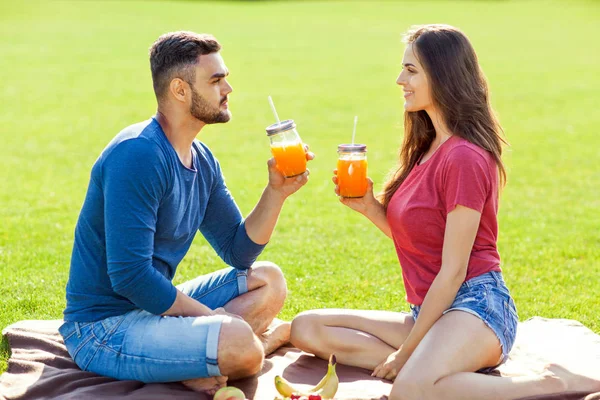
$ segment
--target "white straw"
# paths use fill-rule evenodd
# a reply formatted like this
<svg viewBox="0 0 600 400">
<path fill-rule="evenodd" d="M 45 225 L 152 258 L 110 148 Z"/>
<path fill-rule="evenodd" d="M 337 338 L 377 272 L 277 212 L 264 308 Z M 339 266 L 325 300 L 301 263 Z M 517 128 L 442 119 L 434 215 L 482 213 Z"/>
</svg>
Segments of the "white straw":
<svg viewBox="0 0 600 400">
<path fill-rule="evenodd" d="M 352 145 L 353 145 L 355 141 L 356 125 L 357 127 L 358 116 L 355 116 L 354 121 L 354 125 L 352 137 Z"/>
<path fill-rule="evenodd" d="M 276 111 L 276 109 L 273 101 L 270 95 L 269 94 L 268 98 L 272 111 L 275 117 L 278 124 L 280 123 L 280 120 Z"/>
</svg>

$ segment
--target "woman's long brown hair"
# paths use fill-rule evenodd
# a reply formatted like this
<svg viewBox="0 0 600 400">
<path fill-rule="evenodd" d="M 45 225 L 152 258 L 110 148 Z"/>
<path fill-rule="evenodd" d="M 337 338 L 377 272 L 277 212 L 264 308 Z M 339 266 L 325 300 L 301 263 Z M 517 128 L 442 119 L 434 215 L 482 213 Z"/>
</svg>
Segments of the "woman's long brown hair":
<svg viewBox="0 0 600 400">
<path fill-rule="evenodd" d="M 406 44 L 412 44 L 414 53 L 425 70 L 430 84 L 432 101 L 440 113 L 449 130 L 455 135 L 461 137 L 491 153 L 499 169 L 501 186 L 506 183 L 506 173 L 501 157 L 503 144 L 508 144 L 503 138 L 503 131 L 491 107 L 487 81 L 479 65 L 477 56 L 468 38 L 459 29 L 446 25 L 425 25 L 414 28 L 405 35 Z M 425 110 L 414 112 L 405 111 L 404 122 L 404 136 L 399 156 L 400 160 L 398 169 L 391 174 L 379 197 L 386 209 L 393 195 L 404 181 L 421 156 L 428 151 L 435 137 L 434 125 Z"/>
</svg>

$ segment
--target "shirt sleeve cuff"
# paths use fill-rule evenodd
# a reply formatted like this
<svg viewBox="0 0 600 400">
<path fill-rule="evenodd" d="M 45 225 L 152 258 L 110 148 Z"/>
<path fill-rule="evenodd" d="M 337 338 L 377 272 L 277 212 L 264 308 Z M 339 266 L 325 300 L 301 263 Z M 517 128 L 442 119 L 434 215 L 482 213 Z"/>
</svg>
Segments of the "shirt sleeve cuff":
<svg viewBox="0 0 600 400">
<path fill-rule="evenodd" d="M 233 267 L 240 269 L 248 269 L 254 262 L 266 246 L 266 244 L 261 245 L 254 242 L 248 235 L 245 226 L 245 219 L 240 225 L 236 237 L 236 241 L 234 245 L 234 250 L 237 256 L 235 258 L 237 261 Z"/>
<path fill-rule="evenodd" d="M 169 289 L 166 295 L 156 306 L 157 310 L 154 314 L 158 315 L 162 314 L 171 308 L 175 302 L 177 294 L 177 288 L 171 284 Z"/>
</svg>

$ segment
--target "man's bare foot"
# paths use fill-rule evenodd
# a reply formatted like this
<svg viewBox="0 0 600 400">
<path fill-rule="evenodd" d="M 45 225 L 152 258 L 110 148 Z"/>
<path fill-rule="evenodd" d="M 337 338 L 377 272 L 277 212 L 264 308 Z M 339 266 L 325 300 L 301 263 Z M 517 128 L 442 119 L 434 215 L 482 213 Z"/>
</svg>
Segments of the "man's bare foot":
<svg viewBox="0 0 600 400">
<path fill-rule="evenodd" d="M 199 378 L 188 380 L 182 381 L 183 385 L 197 392 L 203 392 L 208 394 L 212 396 L 216 393 L 216 391 L 225 386 L 227 381 L 228 377 L 224 376 L 215 377 Z"/>
<path fill-rule="evenodd" d="M 259 338 L 263 344 L 265 356 L 266 356 L 272 353 L 280 347 L 289 342 L 291 330 L 291 323 L 286 321 L 278 320 L 280 319 L 275 318 L 265 332 L 259 336 Z"/>
<path fill-rule="evenodd" d="M 559 365 L 555 364 L 550 364 L 546 366 L 545 370 L 559 378 L 563 383 L 565 387 L 565 391 L 578 391 L 593 392 L 600 391 L 600 379 L 594 379 L 594 378 L 574 373 Z"/>
</svg>

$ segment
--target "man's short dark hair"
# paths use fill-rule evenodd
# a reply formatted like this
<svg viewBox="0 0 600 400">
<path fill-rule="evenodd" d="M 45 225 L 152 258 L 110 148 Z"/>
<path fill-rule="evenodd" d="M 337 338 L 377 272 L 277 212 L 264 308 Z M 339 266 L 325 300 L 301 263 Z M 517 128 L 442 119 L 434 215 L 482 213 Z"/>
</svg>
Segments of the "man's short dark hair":
<svg viewBox="0 0 600 400">
<path fill-rule="evenodd" d="M 154 91 L 159 102 L 165 94 L 172 79 L 176 78 L 180 78 L 192 85 L 195 80 L 194 65 L 197 64 L 199 56 L 217 52 L 221 49 L 221 46 L 213 36 L 208 34 L 199 34 L 187 31 L 179 31 L 167 33 L 162 35 L 154 42 L 149 51 L 151 69 Z"/>
</svg>

